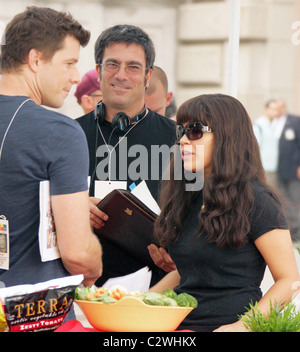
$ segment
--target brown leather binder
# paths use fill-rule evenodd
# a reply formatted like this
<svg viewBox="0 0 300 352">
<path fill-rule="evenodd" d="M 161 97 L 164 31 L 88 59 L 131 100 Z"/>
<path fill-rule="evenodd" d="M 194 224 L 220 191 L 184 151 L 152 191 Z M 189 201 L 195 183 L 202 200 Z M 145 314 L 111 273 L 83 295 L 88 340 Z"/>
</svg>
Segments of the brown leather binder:
<svg viewBox="0 0 300 352">
<path fill-rule="evenodd" d="M 151 243 L 156 243 L 153 233 L 153 225 L 157 215 L 129 191 L 117 189 L 112 191 L 97 204 L 98 208 L 108 215 L 109 219 L 101 229 L 95 231 L 99 239 L 104 238 L 120 248 L 136 259 L 144 266 L 157 270 L 157 268 L 150 256 L 147 247 Z"/>
</svg>

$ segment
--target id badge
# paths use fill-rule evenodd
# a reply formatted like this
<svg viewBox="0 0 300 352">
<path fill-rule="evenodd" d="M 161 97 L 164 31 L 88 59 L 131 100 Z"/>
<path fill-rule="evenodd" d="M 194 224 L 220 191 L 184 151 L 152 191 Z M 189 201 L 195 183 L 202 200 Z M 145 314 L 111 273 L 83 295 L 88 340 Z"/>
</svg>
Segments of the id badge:
<svg viewBox="0 0 300 352">
<path fill-rule="evenodd" d="M 296 136 L 294 130 L 292 129 L 287 129 L 285 132 L 285 139 L 290 141 L 295 140 Z"/>
<path fill-rule="evenodd" d="M 4 216 L 0 216 L 0 269 L 7 270 L 9 270 L 9 223 Z"/>
<path fill-rule="evenodd" d="M 96 180 L 95 183 L 95 188 L 94 195 L 96 198 L 103 199 L 107 194 L 116 189 L 121 189 L 126 190 L 127 188 L 127 181 L 102 181 Z"/>
</svg>

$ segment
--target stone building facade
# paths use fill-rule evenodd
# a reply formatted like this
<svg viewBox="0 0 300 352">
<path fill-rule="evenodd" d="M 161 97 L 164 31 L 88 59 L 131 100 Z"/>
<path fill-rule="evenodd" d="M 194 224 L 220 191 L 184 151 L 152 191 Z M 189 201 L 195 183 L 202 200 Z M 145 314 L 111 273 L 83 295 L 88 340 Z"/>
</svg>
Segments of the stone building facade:
<svg viewBox="0 0 300 352">
<path fill-rule="evenodd" d="M 154 41 L 157 56 L 156 63 L 164 69 L 168 76 L 170 88 L 175 94 L 177 106 L 190 97 L 204 93 L 219 92 L 228 93 L 227 75 L 228 71 L 228 40 L 230 21 L 230 0 L 59 0 L 9 0 L 0 0 L 0 24 L 7 23 L 13 15 L 30 5 L 45 6 L 69 12 L 92 32 L 91 43 L 81 51 L 79 69 L 82 74 L 94 67 L 94 43 L 101 30 L 118 23 L 130 23 L 141 27 L 147 31 Z M 253 120 L 262 112 L 264 102 L 271 97 L 281 97 L 286 100 L 290 111 L 300 116 L 300 0 L 241 0 L 240 25 L 240 39 L 237 98 L 244 104 Z M 60 111 L 74 118 L 82 114 L 81 108 L 77 104 L 73 94 L 75 87 Z"/>
</svg>

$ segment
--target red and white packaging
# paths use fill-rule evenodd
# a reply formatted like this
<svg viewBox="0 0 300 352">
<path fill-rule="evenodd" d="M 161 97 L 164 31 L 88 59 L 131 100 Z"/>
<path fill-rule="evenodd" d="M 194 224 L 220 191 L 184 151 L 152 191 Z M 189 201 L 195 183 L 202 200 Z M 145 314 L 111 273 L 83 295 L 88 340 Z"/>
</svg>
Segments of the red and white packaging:
<svg viewBox="0 0 300 352">
<path fill-rule="evenodd" d="M 0 302 L 4 307 L 5 316 L 10 332 L 24 332 L 29 331 L 33 332 L 42 331 L 52 331 L 60 326 L 71 309 L 73 305 L 75 289 L 83 280 L 83 275 L 75 275 L 47 281 L 33 285 L 19 285 L 0 289 Z"/>
</svg>

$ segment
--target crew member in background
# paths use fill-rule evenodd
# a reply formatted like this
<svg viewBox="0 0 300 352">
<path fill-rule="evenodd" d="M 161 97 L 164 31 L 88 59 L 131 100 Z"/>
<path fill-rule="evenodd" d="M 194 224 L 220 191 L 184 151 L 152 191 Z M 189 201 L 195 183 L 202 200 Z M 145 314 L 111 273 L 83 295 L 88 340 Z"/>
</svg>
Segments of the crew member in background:
<svg viewBox="0 0 300 352">
<path fill-rule="evenodd" d="M 285 103 L 282 99 L 277 101 L 280 116 L 277 120 L 280 137 L 279 142 L 278 180 L 278 187 L 286 198 L 287 208 L 287 216 L 290 223 L 292 239 L 300 245 L 300 117 L 289 114 Z"/>
<path fill-rule="evenodd" d="M 264 169 L 266 173 L 267 181 L 271 186 L 277 188 L 278 186 L 277 172 L 278 164 L 279 142 L 279 136 L 276 132 L 276 125 L 277 119 L 279 115 L 277 100 L 273 99 L 266 102 L 263 116 L 256 119 L 253 125 L 254 132 L 259 145 L 261 157 Z"/>
<path fill-rule="evenodd" d="M 94 111 L 77 119 L 85 133 L 88 141 L 90 156 L 91 196 L 91 224 L 96 230 L 102 227 L 107 219 L 107 215 L 100 211 L 96 206 L 102 197 L 94 193 L 94 189 L 109 192 L 119 180 L 128 191 L 134 185 L 138 186 L 141 181 L 145 181 L 153 197 L 157 200 L 160 182 L 164 166 L 160 160 L 152 160 L 152 155 L 153 146 L 173 146 L 175 139 L 175 126 L 173 121 L 154 112 L 145 106 L 145 89 L 148 88 L 152 73 L 155 56 L 155 50 L 151 39 L 141 28 L 130 25 L 117 25 L 102 32 L 95 43 L 95 53 L 96 69 L 99 75 L 103 98 Z M 141 268 L 145 265 L 137 261 L 123 250 L 102 239 L 101 243 L 103 247 L 103 275 L 96 285 L 101 286 L 108 278 L 129 274 Z M 130 173 L 130 166 L 141 161 L 138 153 L 133 156 L 129 152 L 133 148 L 147 150 L 147 160 L 143 160 L 140 170 L 136 170 L 136 174 Z M 153 273 L 153 283 L 161 278 L 160 272 Z M 116 187 L 120 188 L 118 183 Z"/>
<path fill-rule="evenodd" d="M 82 78 L 81 82 L 77 86 L 75 94 L 74 94 L 76 98 L 78 103 L 82 108 L 85 114 L 89 113 L 95 109 L 96 105 L 102 98 L 102 94 L 98 75 L 97 71 L 94 69 L 87 72 Z"/>
<path fill-rule="evenodd" d="M 154 66 L 149 86 L 146 90 L 145 99 L 146 104 L 148 108 L 161 115 L 166 116 L 166 109 L 170 104 L 172 99 L 173 93 L 168 90 L 168 80 L 165 72 L 158 66 Z"/>
</svg>

